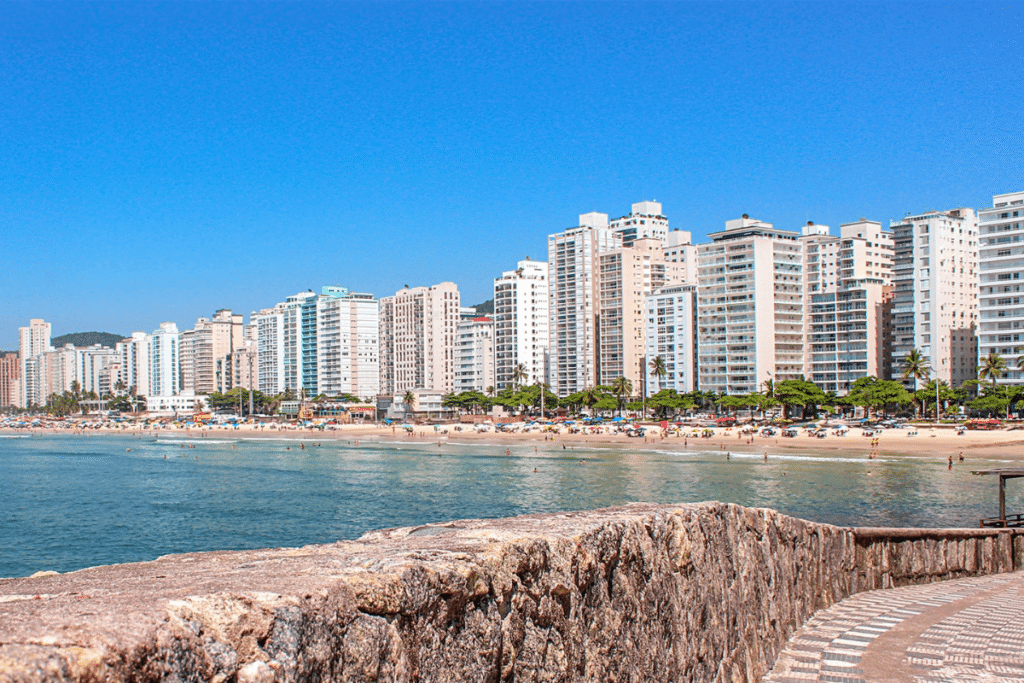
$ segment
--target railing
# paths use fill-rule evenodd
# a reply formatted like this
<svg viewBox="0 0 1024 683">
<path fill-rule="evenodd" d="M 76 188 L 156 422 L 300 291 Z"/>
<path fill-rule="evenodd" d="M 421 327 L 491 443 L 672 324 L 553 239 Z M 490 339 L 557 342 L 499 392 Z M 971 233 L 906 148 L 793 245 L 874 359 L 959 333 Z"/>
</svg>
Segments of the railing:
<svg viewBox="0 0 1024 683">
<path fill-rule="evenodd" d="M 1012 515 L 1008 515 L 1004 518 L 986 518 L 980 520 L 979 525 L 982 528 L 992 527 L 995 528 L 1017 528 L 1024 527 L 1024 514 L 1016 514 Z"/>
</svg>

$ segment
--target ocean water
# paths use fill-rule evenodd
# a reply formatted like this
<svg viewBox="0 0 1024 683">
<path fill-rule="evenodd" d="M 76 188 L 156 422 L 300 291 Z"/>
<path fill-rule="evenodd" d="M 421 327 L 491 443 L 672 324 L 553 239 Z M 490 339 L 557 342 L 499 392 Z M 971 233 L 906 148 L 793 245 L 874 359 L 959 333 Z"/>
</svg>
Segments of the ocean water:
<svg viewBox="0 0 1024 683">
<path fill-rule="evenodd" d="M 771 455 L 766 463 L 760 455 L 706 451 L 601 447 L 566 450 L 551 444 L 511 444 L 511 456 L 505 456 L 507 445 L 417 444 L 394 441 L 327 442 L 315 448 L 308 439 L 271 440 L 105 436 L 0 438 L 0 577 L 23 576 L 41 570 L 69 571 L 91 566 L 153 559 L 165 554 L 206 550 L 296 546 L 354 538 L 369 530 L 469 518 L 493 518 L 552 511 L 582 510 L 640 501 L 674 503 L 714 500 L 774 508 L 804 519 L 844 525 L 935 527 L 975 527 L 979 518 L 997 515 L 996 479 L 969 475 L 969 469 L 1006 466 L 1006 461 L 972 459 L 947 472 L 944 453 L 932 460 L 803 454 Z M 1008 486 L 1008 511 L 1024 510 L 1024 486 L 1012 480 Z"/>
</svg>

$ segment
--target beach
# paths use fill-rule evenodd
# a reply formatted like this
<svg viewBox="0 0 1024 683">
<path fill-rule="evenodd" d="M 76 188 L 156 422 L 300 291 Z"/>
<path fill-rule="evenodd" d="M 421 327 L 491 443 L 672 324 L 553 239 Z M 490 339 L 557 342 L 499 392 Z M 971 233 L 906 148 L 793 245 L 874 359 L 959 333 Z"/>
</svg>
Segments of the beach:
<svg viewBox="0 0 1024 683">
<path fill-rule="evenodd" d="M 810 437 L 802 433 L 795 437 L 742 435 L 736 428 L 687 428 L 682 435 L 635 437 L 606 432 L 569 434 L 565 426 L 554 432 L 477 432 L 469 425 L 418 425 L 410 432 L 396 425 L 368 424 L 332 425 L 330 429 L 304 428 L 288 425 L 213 425 L 201 427 L 167 426 L 155 429 L 108 423 L 83 429 L 42 427 L 13 429 L 0 427 L 0 435 L 33 434 L 65 435 L 118 434 L 152 437 L 173 435 L 198 438 L 231 437 L 242 439 L 283 439 L 314 442 L 333 440 L 355 441 L 362 440 L 437 444 L 462 443 L 507 444 L 510 448 L 545 443 L 552 447 L 616 446 L 628 450 L 661 449 L 684 449 L 746 453 L 807 452 L 842 455 L 861 454 L 866 458 L 873 451 L 882 455 L 944 460 L 951 456 L 958 462 L 961 451 L 965 462 L 973 458 L 990 458 L 1024 461 L 1024 428 L 968 431 L 960 435 L 952 426 L 915 425 L 905 429 L 876 430 L 872 436 L 864 436 L 858 427 L 841 436 L 830 431 L 825 438 Z M 712 433 L 710 437 L 692 436 L 694 431 Z"/>
</svg>

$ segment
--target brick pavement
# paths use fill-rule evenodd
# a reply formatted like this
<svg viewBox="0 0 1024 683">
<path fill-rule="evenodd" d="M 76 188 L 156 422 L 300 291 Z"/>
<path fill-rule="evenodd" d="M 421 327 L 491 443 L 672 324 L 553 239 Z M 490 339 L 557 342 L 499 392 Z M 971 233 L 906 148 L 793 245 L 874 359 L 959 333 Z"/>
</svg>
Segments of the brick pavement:
<svg viewBox="0 0 1024 683">
<path fill-rule="evenodd" d="M 1005 683 L 1024 680 L 1024 571 L 857 594 L 813 616 L 789 641 L 763 683 L 805 683 L 812 680 L 833 683 L 919 683 L 982 682 Z"/>
</svg>

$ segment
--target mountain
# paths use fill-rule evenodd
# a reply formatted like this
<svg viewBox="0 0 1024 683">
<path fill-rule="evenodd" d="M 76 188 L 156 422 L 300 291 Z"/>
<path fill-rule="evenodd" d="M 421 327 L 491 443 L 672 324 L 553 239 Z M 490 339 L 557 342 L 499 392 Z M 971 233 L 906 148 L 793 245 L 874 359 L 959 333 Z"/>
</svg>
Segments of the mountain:
<svg viewBox="0 0 1024 683">
<path fill-rule="evenodd" d="M 492 315 L 494 312 L 494 303 L 493 299 L 484 302 L 475 306 L 476 311 L 478 315 Z"/>
<path fill-rule="evenodd" d="M 111 333 L 91 331 L 93 332 L 85 332 L 65 334 L 51 339 L 51 345 L 55 348 L 60 348 L 67 344 L 71 344 L 79 348 L 87 347 L 99 344 L 104 347 L 110 348 L 114 348 L 115 344 L 125 338 L 125 336 Z"/>
</svg>

